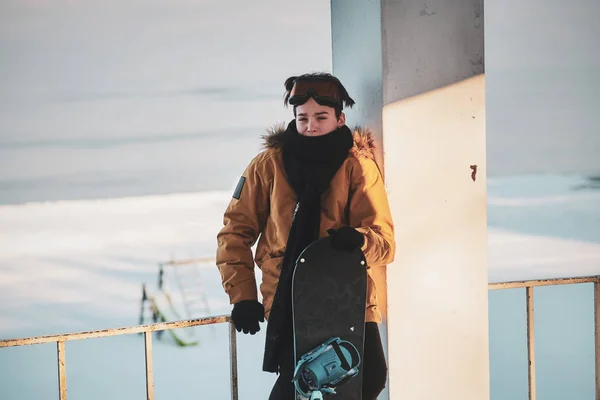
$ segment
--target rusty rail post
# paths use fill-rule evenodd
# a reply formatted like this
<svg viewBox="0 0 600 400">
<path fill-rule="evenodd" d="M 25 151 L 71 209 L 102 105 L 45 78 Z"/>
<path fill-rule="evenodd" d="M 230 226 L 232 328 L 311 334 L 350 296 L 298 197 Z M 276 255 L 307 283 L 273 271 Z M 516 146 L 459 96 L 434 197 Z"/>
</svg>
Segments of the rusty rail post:
<svg viewBox="0 0 600 400">
<path fill-rule="evenodd" d="M 154 386 L 153 371 L 152 348 L 152 333 L 153 332 L 149 331 L 144 332 L 145 344 L 145 353 L 146 375 L 146 388 L 147 400 L 154 400 Z"/>
<path fill-rule="evenodd" d="M 229 324 L 230 348 L 230 354 L 231 372 L 230 376 L 231 384 L 231 400 L 238 400 L 238 391 L 237 358 L 237 350 L 236 333 L 236 329 L 234 324 L 230 319 Z"/>
<path fill-rule="evenodd" d="M 534 317 L 534 289 L 531 285 L 526 288 L 527 325 L 527 336 L 528 358 L 528 372 L 529 400 L 536 400 L 536 379 L 535 356 L 535 340 Z"/>
<path fill-rule="evenodd" d="M 594 320 L 595 326 L 594 330 L 595 340 L 595 382 L 596 400 L 600 400 L 600 278 L 594 282 Z"/>
<path fill-rule="evenodd" d="M 57 352 L 58 366 L 59 400 L 67 400 L 66 375 L 65 347 L 65 341 L 57 341 Z"/>
</svg>

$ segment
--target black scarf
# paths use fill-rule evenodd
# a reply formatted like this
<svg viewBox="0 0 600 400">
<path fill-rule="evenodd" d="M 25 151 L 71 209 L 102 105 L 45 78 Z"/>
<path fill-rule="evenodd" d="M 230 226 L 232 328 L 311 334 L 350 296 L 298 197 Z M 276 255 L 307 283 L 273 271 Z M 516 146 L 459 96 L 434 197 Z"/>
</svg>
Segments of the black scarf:
<svg viewBox="0 0 600 400">
<path fill-rule="evenodd" d="M 287 242 L 278 285 L 271 310 L 267 327 L 265 352 L 262 369 L 269 372 L 278 372 L 277 350 L 281 339 L 286 340 L 291 331 L 291 288 L 294 265 L 299 255 L 309 244 L 318 239 L 320 230 L 321 202 L 322 195 L 329 187 L 331 180 L 345 160 L 353 144 L 353 136 L 349 128 L 345 125 L 326 135 L 312 137 L 300 135 L 297 131 L 295 120 L 291 121 L 283 135 L 283 145 L 282 149 L 284 168 L 289 182 L 296 194 L 297 202 Z"/>
</svg>

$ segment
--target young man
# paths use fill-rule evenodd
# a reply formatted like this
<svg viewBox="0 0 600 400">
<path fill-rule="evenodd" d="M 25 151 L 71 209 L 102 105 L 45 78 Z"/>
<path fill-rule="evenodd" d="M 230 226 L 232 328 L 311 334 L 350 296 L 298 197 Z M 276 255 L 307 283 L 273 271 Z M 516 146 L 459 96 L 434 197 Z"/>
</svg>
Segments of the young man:
<svg viewBox="0 0 600 400">
<path fill-rule="evenodd" d="M 254 334 L 261 329 L 258 323 L 268 319 L 263 370 L 280 374 L 270 394 L 269 400 L 294 400 L 295 394 L 292 378 L 294 369 L 293 338 L 291 315 L 291 285 L 294 262 L 305 247 L 319 238 L 330 234 L 334 247 L 350 250 L 361 247 L 370 268 L 382 267 L 391 262 L 395 252 L 393 224 L 383 181 L 374 157 L 373 140 L 368 132 L 352 131 L 347 127 L 343 107 L 355 104 L 341 82 L 332 75 L 321 73 L 288 78 L 285 83 L 285 103 L 293 106 L 295 119 L 286 126 L 275 129 L 264 137 L 266 149 L 252 160 L 240 179 L 224 215 L 224 225 L 218 236 L 217 264 L 221 274 L 223 286 L 233 305 L 232 318 L 238 332 Z M 363 399 L 374 400 L 385 387 L 387 368 L 377 324 L 381 322 L 381 314 L 378 308 L 375 284 L 369 268 L 368 277 L 366 319 L 363 367 Z M 255 260 L 262 273 L 262 305 L 258 300 L 253 257 L 251 249 L 258 239 Z"/>
</svg>

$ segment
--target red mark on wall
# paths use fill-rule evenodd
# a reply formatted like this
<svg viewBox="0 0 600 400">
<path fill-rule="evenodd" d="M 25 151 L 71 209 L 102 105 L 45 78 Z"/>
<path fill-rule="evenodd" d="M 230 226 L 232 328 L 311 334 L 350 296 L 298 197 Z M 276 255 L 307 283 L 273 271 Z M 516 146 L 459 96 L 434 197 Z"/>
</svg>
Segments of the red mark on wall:
<svg viewBox="0 0 600 400">
<path fill-rule="evenodd" d="M 470 165 L 471 170 L 472 170 L 471 174 L 471 178 L 474 182 L 476 181 L 477 165 Z"/>
</svg>

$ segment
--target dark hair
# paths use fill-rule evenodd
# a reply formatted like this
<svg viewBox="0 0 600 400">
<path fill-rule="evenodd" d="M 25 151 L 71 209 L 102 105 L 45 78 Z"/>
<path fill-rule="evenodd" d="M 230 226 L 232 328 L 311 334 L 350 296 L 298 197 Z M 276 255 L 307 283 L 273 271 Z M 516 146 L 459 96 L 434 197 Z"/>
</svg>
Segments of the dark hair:
<svg viewBox="0 0 600 400">
<path fill-rule="evenodd" d="M 285 89 L 284 100 L 284 106 L 287 107 L 290 94 L 296 80 L 296 79 L 315 80 L 323 80 L 336 83 L 339 90 L 339 97 L 342 101 L 344 106 L 350 108 L 356 103 L 349 95 L 346 89 L 338 78 L 329 73 L 323 72 L 318 72 L 316 73 L 309 73 L 298 76 L 292 76 L 286 79 L 284 85 Z M 336 116 L 339 119 L 341 115 L 342 109 L 341 107 L 334 107 Z M 296 107 L 295 105 L 293 111 L 296 116 Z"/>
</svg>

